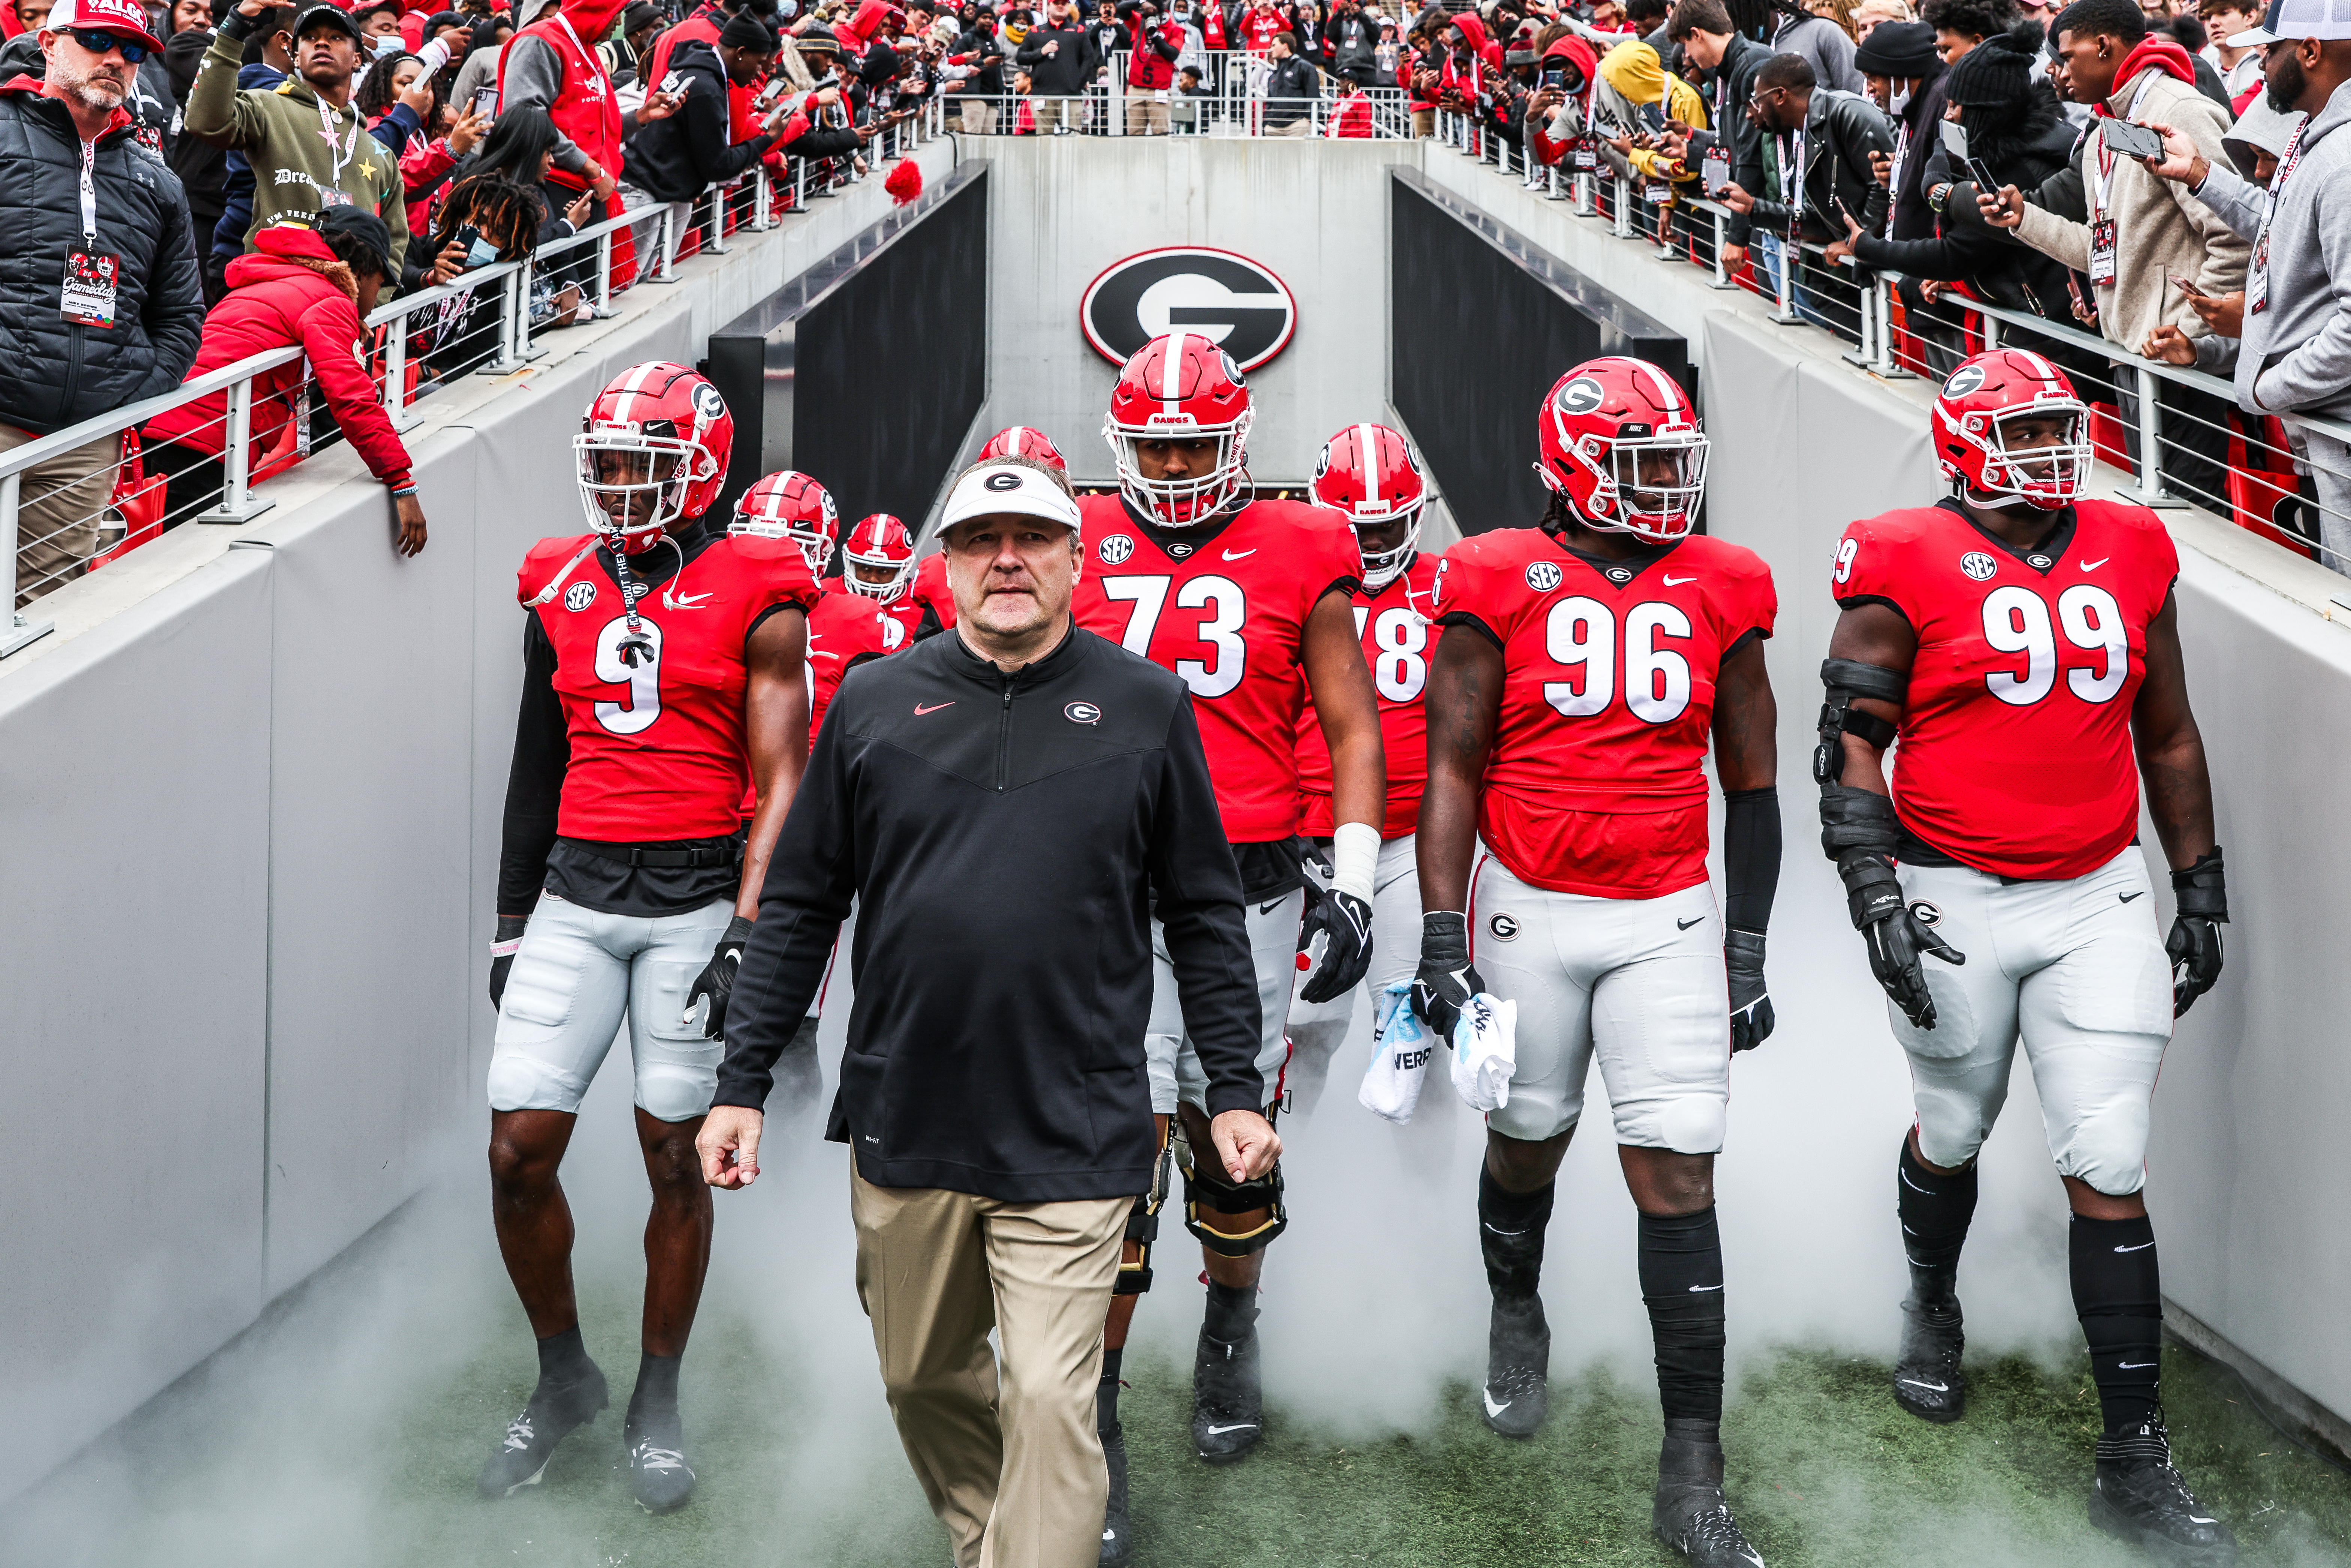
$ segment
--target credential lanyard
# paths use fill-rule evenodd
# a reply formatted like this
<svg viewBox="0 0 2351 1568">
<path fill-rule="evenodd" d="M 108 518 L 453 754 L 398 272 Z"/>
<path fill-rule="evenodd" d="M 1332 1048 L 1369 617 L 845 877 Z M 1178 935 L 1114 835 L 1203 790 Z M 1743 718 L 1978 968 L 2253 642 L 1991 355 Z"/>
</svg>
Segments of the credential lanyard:
<svg viewBox="0 0 2351 1568">
<path fill-rule="evenodd" d="M 355 155 L 360 133 L 360 120 L 355 111 L 349 136 L 339 145 L 334 116 L 323 98 L 314 96 L 314 103 L 321 120 L 321 134 L 329 148 L 332 162 L 329 184 L 340 189 L 343 170 Z"/>
<path fill-rule="evenodd" d="M 79 201 L 84 232 L 89 247 L 95 251 L 97 245 L 96 218 L 96 195 L 94 179 L 95 141 L 85 140 L 81 143 L 81 154 L 79 176 Z"/>
<path fill-rule="evenodd" d="M 2108 210 L 2106 200 L 2116 157 L 2102 132 L 2098 138 L 2096 156 L 2093 162 L 2091 217 L 2095 220 Z M 2135 94 L 2124 118 L 2135 120 L 2145 97 L 2154 83 L 2155 78 L 2150 75 Z M 2114 118 L 2109 112 L 2105 118 Z"/>
</svg>

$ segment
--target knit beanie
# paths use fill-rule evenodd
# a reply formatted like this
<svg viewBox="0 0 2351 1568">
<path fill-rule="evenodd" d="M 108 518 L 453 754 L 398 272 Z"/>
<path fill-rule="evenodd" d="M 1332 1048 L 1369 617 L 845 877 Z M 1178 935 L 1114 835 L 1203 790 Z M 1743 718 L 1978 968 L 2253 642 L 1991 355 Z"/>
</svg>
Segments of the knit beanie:
<svg viewBox="0 0 2351 1568">
<path fill-rule="evenodd" d="M 1967 107 L 1998 107 L 2020 101 L 2030 89 L 2032 66 L 2042 44 L 2043 29 L 2036 22 L 2020 22 L 2006 32 L 1985 40 L 1950 67 L 1947 79 L 1948 100 Z"/>
<path fill-rule="evenodd" d="M 1933 77 L 1940 68 L 1940 60 L 1935 50 L 1935 30 L 1924 22 L 1880 23 L 1856 48 L 1854 59 L 1855 68 L 1866 74 L 1902 79 Z"/>
</svg>

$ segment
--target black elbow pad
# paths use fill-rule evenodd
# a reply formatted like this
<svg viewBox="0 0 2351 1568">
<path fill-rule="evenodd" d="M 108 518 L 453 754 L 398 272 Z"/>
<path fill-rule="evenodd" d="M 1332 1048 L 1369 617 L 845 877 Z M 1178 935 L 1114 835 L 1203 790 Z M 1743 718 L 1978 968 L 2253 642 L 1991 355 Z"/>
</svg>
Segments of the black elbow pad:
<svg viewBox="0 0 2351 1568">
<path fill-rule="evenodd" d="M 1908 673 L 1849 660 L 1832 658 L 1824 661 L 1820 673 L 1827 695 L 1818 721 L 1819 743 L 1813 757 L 1813 778 L 1825 790 L 1841 778 L 1843 764 L 1842 735 L 1851 733 L 1881 750 L 1891 745 L 1897 730 L 1894 725 L 1876 716 L 1852 709 L 1851 703 L 1859 696 L 1903 705 L 1907 698 Z"/>
</svg>

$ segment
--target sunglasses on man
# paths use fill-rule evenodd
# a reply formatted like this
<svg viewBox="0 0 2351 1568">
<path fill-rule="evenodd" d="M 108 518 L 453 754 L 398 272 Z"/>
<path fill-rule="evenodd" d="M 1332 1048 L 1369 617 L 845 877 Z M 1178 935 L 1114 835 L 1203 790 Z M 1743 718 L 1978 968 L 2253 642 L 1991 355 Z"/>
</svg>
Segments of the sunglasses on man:
<svg viewBox="0 0 2351 1568">
<path fill-rule="evenodd" d="M 71 28 L 68 33 L 80 47 L 94 55 L 102 57 L 110 50 L 119 48 L 125 62 L 134 67 L 142 63 L 152 51 L 144 43 L 99 29 Z"/>
</svg>

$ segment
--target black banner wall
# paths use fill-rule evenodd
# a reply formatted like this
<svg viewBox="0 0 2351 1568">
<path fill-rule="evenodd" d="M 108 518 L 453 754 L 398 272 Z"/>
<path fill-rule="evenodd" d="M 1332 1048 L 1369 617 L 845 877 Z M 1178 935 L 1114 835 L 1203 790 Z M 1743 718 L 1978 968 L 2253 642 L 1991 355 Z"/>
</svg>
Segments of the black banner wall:
<svg viewBox="0 0 2351 1568">
<path fill-rule="evenodd" d="M 1534 524 L 1549 498 L 1534 470 L 1538 410 L 1552 386 L 1572 365 L 1603 354 L 1627 354 L 1655 362 L 1695 396 L 1696 387 L 1684 339 L 1405 166 L 1392 170 L 1390 402 L 1406 423 L 1463 533 Z"/>
<path fill-rule="evenodd" d="M 812 474 L 834 495 L 845 529 L 870 512 L 891 512 L 919 529 L 986 399 L 987 282 L 987 163 L 968 160 L 915 204 L 872 226 L 758 308 L 712 335 L 704 369 L 727 399 L 736 419 L 735 449 L 720 506 L 726 508 L 760 475 L 788 466 Z"/>
</svg>

